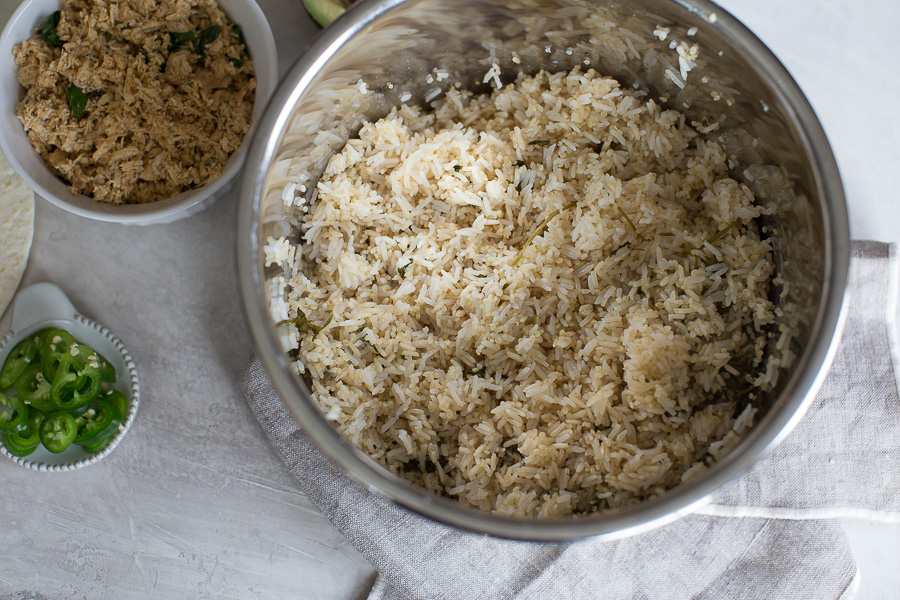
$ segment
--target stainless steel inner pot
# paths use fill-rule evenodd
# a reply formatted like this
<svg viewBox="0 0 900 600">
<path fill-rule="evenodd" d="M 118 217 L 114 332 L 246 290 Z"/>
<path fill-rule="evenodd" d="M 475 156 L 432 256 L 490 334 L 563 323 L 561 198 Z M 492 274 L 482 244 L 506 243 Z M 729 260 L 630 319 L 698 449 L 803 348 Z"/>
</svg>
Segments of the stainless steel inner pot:
<svg viewBox="0 0 900 600">
<path fill-rule="evenodd" d="M 645 530 L 685 515 L 750 466 L 785 437 L 807 409 L 831 361 L 842 324 L 842 309 L 849 257 L 848 221 L 841 181 L 828 141 L 807 100 L 783 66 L 749 30 L 718 6 L 704 0 L 366 0 L 354 6 L 323 33 L 287 75 L 268 107 L 249 154 L 241 191 L 237 243 L 240 288 L 257 350 L 276 390 L 309 436 L 356 481 L 412 510 L 457 527 L 503 537 L 534 540 L 563 540 L 592 536 L 615 538 Z M 454 84 L 485 91 L 484 75 L 495 63 L 507 82 L 519 71 L 593 69 L 639 88 L 702 125 L 712 116 L 725 115 L 722 127 L 706 134 L 722 141 L 733 158 L 732 176 L 780 204 L 780 218 L 773 226 L 777 265 L 787 285 L 777 290 L 784 323 L 800 330 L 790 349 L 797 355 L 791 368 L 780 375 L 776 391 L 762 399 L 759 422 L 738 448 L 703 475 L 658 497 L 631 508 L 564 519 L 544 520 L 503 517 L 465 507 L 452 500 L 435 496 L 400 479 L 357 450 L 324 419 L 304 382 L 293 373 L 270 316 L 263 248 L 268 236 L 292 235 L 291 214 L 285 212 L 280 189 L 270 183 L 287 156 L 300 161 L 310 176 L 309 194 L 330 156 L 368 119 L 378 119 L 402 101 L 426 103 Z M 699 47 L 695 67 L 682 80 L 675 42 Z M 653 33 L 659 26 L 669 30 L 664 41 Z"/>
</svg>

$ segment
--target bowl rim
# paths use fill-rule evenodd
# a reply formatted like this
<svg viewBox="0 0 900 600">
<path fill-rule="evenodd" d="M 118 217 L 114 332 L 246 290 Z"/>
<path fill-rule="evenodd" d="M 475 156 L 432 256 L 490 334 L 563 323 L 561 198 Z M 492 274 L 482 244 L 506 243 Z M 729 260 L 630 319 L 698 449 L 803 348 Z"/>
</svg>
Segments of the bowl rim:
<svg viewBox="0 0 900 600">
<path fill-rule="evenodd" d="M 648 530 L 676 520 L 710 501 L 714 493 L 739 476 L 781 442 L 800 421 L 813 400 L 835 355 L 846 316 L 846 289 L 850 252 L 849 222 L 843 187 L 835 158 L 823 129 L 808 100 L 785 67 L 754 33 L 721 7 L 708 0 L 666 0 L 702 17 L 743 52 L 769 82 L 795 126 L 812 167 L 816 194 L 822 198 L 825 246 L 824 279 L 819 311 L 812 326 L 811 342 L 796 360 L 796 367 L 781 396 L 787 400 L 776 410 L 769 411 L 737 448 L 687 486 L 679 486 L 634 507 L 564 519 L 507 517 L 466 507 L 455 501 L 433 495 L 387 471 L 334 429 L 305 393 L 286 358 L 269 316 L 259 235 L 263 186 L 290 113 L 318 72 L 340 48 L 341 44 L 391 9 L 412 0 L 371 0 L 355 5 L 328 27 L 288 72 L 273 97 L 247 157 L 253 171 L 245 171 L 238 208 L 236 256 L 240 294 L 256 350 L 276 392 L 312 440 L 354 480 L 422 516 L 466 530 L 508 539 L 548 542 L 588 538 L 614 540 Z"/>
<path fill-rule="evenodd" d="M 262 10 L 255 0 L 216 0 L 228 17 L 246 31 L 246 18 L 252 18 L 262 35 L 248 40 L 248 46 L 252 45 L 254 70 L 257 81 L 250 127 L 239 148 L 232 153 L 219 176 L 200 187 L 182 192 L 172 197 L 142 204 L 120 204 L 99 203 L 82 194 L 73 195 L 65 188 L 69 196 L 63 197 L 52 191 L 40 181 L 43 175 L 49 175 L 65 185 L 32 148 L 15 114 L 0 114 L 0 118 L 9 119 L 5 126 L 0 127 L 0 148 L 15 171 L 35 193 L 57 207 L 79 216 L 99 221 L 141 225 L 170 222 L 193 214 L 204 208 L 234 184 L 234 179 L 241 171 L 254 135 L 269 99 L 277 86 L 279 73 L 276 48 L 271 28 Z M 0 65 L 7 61 L 12 66 L 11 48 L 24 40 L 13 39 L 13 32 L 21 26 L 18 22 L 33 21 L 45 14 L 47 8 L 61 5 L 60 0 L 24 0 L 13 13 L 0 34 Z M 17 138 L 16 147 L 30 147 L 33 157 L 21 157 L 15 152 L 11 138 Z M 239 20 L 231 16 L 236 6 L 246 17 Z M 21 94 L 21 86 L 17 85 L 11 90 L 4 90 L 4 94 Z M 36 163 L 41 175 L 33 174 Z"/>
</svg>

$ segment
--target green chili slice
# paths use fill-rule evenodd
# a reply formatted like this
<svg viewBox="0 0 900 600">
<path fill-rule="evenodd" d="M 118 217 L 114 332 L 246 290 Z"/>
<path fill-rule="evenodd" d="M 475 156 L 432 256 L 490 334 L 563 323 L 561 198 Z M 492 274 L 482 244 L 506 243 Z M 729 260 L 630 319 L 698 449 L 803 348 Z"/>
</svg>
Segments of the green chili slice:
<svg viewBox="0 0 900 600">
<path fill-rule="evenodd" d="M 41 423 L 39 433 L 41 441 L 45 448 L 52 453 L 61 453 L 70 446 L 76 437 L 78 428 L 74 417 L 68 413 L 63 411 L 57 411 L 46 416 Z"/>
<path fill-rule="evenodd" d="M 10 352 L 0 369 L 0 389 L 5 389 L 11 387 L 24 370 L 35 360 L 38 352 L 37 346 L 34 340 L 29 337 L 17 344 Z"/>
<path fill-rule="evenodd" d="M 529 237 L 512 263 L 513 267 L 520 261 L 528 247 L 532 242 L 550 222 L 554 218 L 561 212 L 575 206 L 578 202 L 572 202 L 552 212 L 538 227 Z"/>
</svg>

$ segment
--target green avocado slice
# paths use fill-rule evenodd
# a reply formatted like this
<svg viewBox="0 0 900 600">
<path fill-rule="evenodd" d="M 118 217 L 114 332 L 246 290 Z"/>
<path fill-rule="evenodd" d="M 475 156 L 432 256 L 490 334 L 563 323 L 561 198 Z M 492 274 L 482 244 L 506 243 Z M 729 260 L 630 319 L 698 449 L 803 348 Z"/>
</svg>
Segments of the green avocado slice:
<svg viewBox="0 0 900 600">
<path fill-rule="evenodd" d="M 343 13 L 346 9 L 355 0 L 303 0 L 303 4 L 312 17 L 323 27 L 327 26 Z"/>
</svg>

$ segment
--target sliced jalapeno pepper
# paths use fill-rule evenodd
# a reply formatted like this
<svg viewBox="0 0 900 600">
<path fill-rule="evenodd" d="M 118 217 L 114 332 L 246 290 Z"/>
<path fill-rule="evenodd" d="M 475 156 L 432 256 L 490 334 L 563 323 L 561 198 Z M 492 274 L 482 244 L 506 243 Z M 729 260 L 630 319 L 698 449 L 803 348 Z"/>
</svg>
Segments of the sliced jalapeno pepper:
<svg viewBox="0 0 900 600">
<path fill-rule="evenodd" d="M 102 355 L 90 347 L 84 344 L 77 344 L 77 354 L 85 363 L 85 365 L 92 367 L 97 367 L 100 369 L 103 382 L 112 383 L 116 382 L 116 371 L 114 366 Z"/>
<path fill-rule="evenodd" d="M 117 375 L 115 367 L 102 355 L 95 351 L 93 351 L 101 371 L 102 378 L 103 382 L 110 383 L 115 383 Z"/>
<path fill-rule="evenodd" d="M 86 442 L 90 444 L 93 438 L 101 439 L 108 433 L 107 429 L 118 426 L 114 424 L 115 410 L 112 404 L 104 398 L 97 398 L 88 407 L 86 411 L 76 417 L 75 421 L 78 427 L 78 431 L 74 441 L 79 444 Z"/>
<path fill-rule="evenodd" d="M 116 390 L 105 391 L 103 382 L 116 383 L 116 369 L 107 359 L 87 345 L 78 343 L 69 332 L 56 328 L 47 328 L 37 332 L 15 346 L 0 369 L 0 435 L 9 453 L 18 456 L 28 456 L 40 444 L 53 453 L 62 453 L 73 443 L 77 443 L 88 452 L 95 453 L 106 449 L 119 432 L 128 414 L 129 401 L 126 395 Z M 1 391 L 13 385 L 17 395 L 7 398 Z"/>
<path fill-rule="evenodd" d="M 15 431 L 21 424 L 25 423 L 28 417 L 28 409 L 24 402 L 16 396 L 10 396 L 0 393 L 0 430 L 7 431 Z"/>
<path fill-rule="evenodd" d="M 5 361 L 0 369 L 0 388 L 5 389 L 11 387 L 19 376 L 35 359 L 38 353 L 37 345 L 32 338 L 27 338 L 16 345 L 10 352 Z"/>
<path fill-rule="evenodd" d="M 71 362 L 66 356 L 59 364 L 56 376 L 50 388 L 50 400 L 57 408 L 70 411 L 84 406 L 99 396 L 102 386 L 102 377 L 99 367 L 78 366 L 76 357 L 72 357 Z"/>
<path fill-rule="evenodd" d="M 40 353 L 42 351 L 46 343 L 48 335 L 52 332 L 58 329 L 54 327 L 47 327 L 49 328 L 44 328 L 34 333 L 31 337 L 35 342 Z"/>
<path fill-rule="evenodd" d="M 77 343 L 73 335 L 69 332 L 63 329 L 55 328 L 44 334 L 45 347 L 42 351 L 60 352 L 61 353 L 69 350 L 72 345 L 76 345 Z"/>
<path fill-rule="evenodd" d="M 37 449 L 37 445 L 25 447 L 19 446 L 12 441 L 11 437 L 7 435 L 8 436 L 4 436 L 4 445 L 9 453 L 17 457 L 26 457 L 33 453 Z"/>
<path fill-rule="evenodd" d="M 44 377 L 40 365 L 35 363 L 26 368 L 26 369 L 15 382 L 16 395 L 26 403 L 44 412 L 52 411 L 56 409 L 49 396 L 51 385 Z"/>
<path fill-rule="evenodd" d="M 114 418 L 123 423 L 125 422 L 129 411 L 129 403 L 127 397 L 121 392 L 117 390 L 111 390 L 104 398 L 114 407 Z"/>
<path fill-rule="evenodd" d="M 29 409 L 29 414 L 27 420 L 16 431 L 8 433 L 8 438 L 11 443 L 21 448 L 25 448 L 37 446 L 40 442 L 39 430 L 40 424 L 45 416 L 41 411 L 34 409 Z"/>
<path fill-rule="evenodd" d="M 66 373 L 75 372 L 78 376 L 74 383 L 74 388 L 79 389 L 83 388 L 87 381 L 87 377 L 85 373 L 85 368 L 93 368 L 100 369 L 101 377 L 102 382 L 104 368 L 101 356 L 88 346 L 84 344 L 77 343 L 69 347 L 69 351 L 60 355 L 55 361 L 55 365 L 51 369 L 55 368 L 54 374 L 52 380 L 54 383 L 62 372 Z M 109 368 L 114 372 L 114 368 L 109 364 Z M 43 374 L 47 375 L 46 370 Z"/>
<path fill-rule="evenodd" d="M 118 433 L 120 425 L 114 422 L 108 429 L 108 431 L 102 435 L 90 440 L 86 443 L 82 443 L 81 446 L 84 450 L 90 453 L 97 453 L 105 449 L 115 437 Z"/>
<path fill-rule="evenodd" d="M 41 442 L 46 449 L 53 453 L 61 453 L 71 445 L 77 434 L 77 426 L 74 417 L 68 413 L 63 411 L 56 411 L 46 416 L 43 420 L 40 426 L 39 431 Z"/>
<path fill-rule="evenodd" d="M 66 356 L 71 356 L 73 347 L 77 347 L 77 343 L 73 336 L 67 331 L 60 329 L 54 329 L 44 334 L 41 352 L 41 368 L 44 375 L 47 380 L 51 381 L 55 380 L 56 372 L 62 359 Z"/>
</svg>

